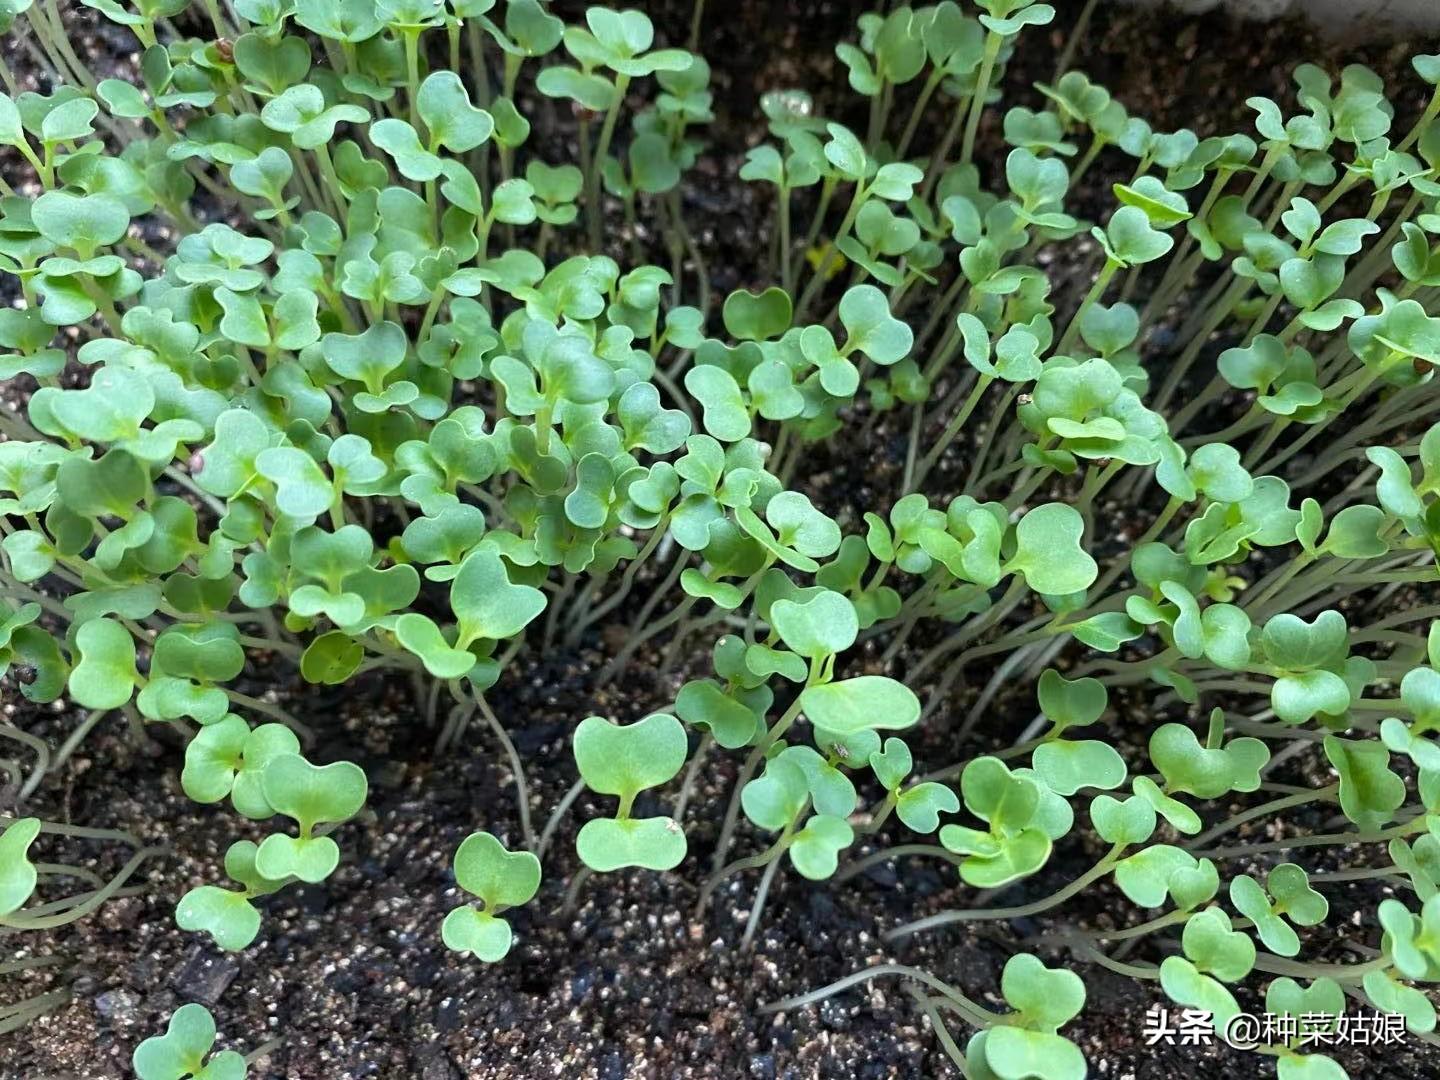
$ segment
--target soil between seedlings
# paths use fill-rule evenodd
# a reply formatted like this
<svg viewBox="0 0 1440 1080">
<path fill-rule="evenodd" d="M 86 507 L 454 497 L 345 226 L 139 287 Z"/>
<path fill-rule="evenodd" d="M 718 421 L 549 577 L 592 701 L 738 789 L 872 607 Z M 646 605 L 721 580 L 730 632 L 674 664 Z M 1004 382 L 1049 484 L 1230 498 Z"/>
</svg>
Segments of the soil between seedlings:
<svg viewBox="0 0 1440 1080">
<path fill-rule="evenodd" d="M 462 899 L 449 868 L 452 851 L 470 830 L 487 829 L 518 846 L 512 781 L 483 725 L 473 724 L 457 751 L 438 757 L 406 684 L 370 678 L 332 692 L 294 683 L 282 664 L 255 664 L 246 693 L 275 695 L 322 735 L 314 758 L 357 760 L 372 780 L 368 810 L 337 834 L 345 859 L 333 878 L 262 901 L 266 921 L 256 945 L 234 956 L 174 927 L 173 902 L 190 886 L 215 879 L 229 842 L 265 831 L 221 807 L 198 807 L 179 792 L 179 742 L 159 727 L 152 753 L 134 747 L 118 718 L 108 718 L 26 809 L 53 820 L 122 828 L 174 849 L 138 876 L 150 888 L 23 948 L 72 958 L 73 1003 L 0 1041 L 0 1078 L 18 1080 L 127 1077 L 130 1051 L 185 1000 L 212 1007 L 225 1045 L 247 1050 L 278 1036 L 285 1044 L 251 1069 L 261 1080 L 532 1080 L 536 1078 L 904 1078 L 954 1075 L 912 1002 L 894 980 L 879 981 L 783 1016 L 758 1015 L 755 1005 L 812 989 L 873 963 L 895 960 L 931 971 L 997 1008 L 999 971 L 1022 937 L 1072 926 L 1104 927 L 1128 906 L 1111 887 L 1093 888 L 1045 917 L 938 932 L 887 947 L 879 935 L 895 924 L 955 905 L 1018 904 L 1045 896 L 1089 867 L 1101 853 L 1072 832 L 1043 872 L 983 901 L 958 883 L 949 864 L 911 858 L 883 864 L 844 884 L 810 884 L 788 870 L 777 877 L 753 952 L 736 945 L 754 893 L 756 873 L 731 878 L 701 921 L 692 910 L 739 760 L 712 753 L 685 821 L 692 853 L 678 874 L 625 873 L 590 878 L 571 917 L 558 916 L 564 887 L 575 871 L 574 831 L 607 802 L 582 796 L 552 843 L 540 896 L 510 914 L 518 944 L 504 964 L 486 966 L 448 954 L 437 937 L 441 918 Z M 845 83 L 830 50 L 869 4 L 733 4 L 711 12 L 700 50 L 712 60 L 717 96 L 713 146 L 684 192 L 717 293 L 761 282 L 763 198 L 734 179 L 764 89 L 803 85 L 827 108 Z M 1406 47 L 1338 50 L 1293 24 L 1258 25 L 1100 9 L 1075 63 L 1158 128 L 1190 125 L 1202 134 L 1244 126 L 1248 94 L 1287 98 L 1294 63 L 1362 60 L 1402 85 Z M 624 683 L 596 696 L 589 678 L 611 650 L 600 635 L 579 652 L 528 650 L 491 697 L 526 763 L 537 827 L 575 779 L 567 736 L 590 713 L 627 721 L 668 705 L 683 676 L 658 677 L 656 654 L 637 656 Z M 1232 1080 L 1267 1075 L 1262 1059 L 1218 1048 L 1145 1046 L 1144 1010 L 1165 1002 L 1158 988 L 1044 951 L 1083 972 L 1088 1007 L 1065 1032 L 1085 1050 L 1093 1076 L 1163 1080 L 1200 1074 Z M 868 445 L 818 459 L 806 489 L 842 521 L 896 492 L 904 450 L 904 423 L 886 418 Z M 979 687 L 962 685 L 911 741 L 920 772 L 1013 742 L 1035 712 L 1032 686 L 1006 686 L 969 744 L 954 746 L 952 718 L 965 715 Z M 1335 929 L 1346 924 L 1373 940 L 1373 908 L 1389 889 L 1370 883 L 1330 890 L 1330 929 L 1305 935 L 1307 959 L 1341 962 Z M 1135 763 L 1154 724 L 1185 713 L 1149 692 L 1116 696 L 1108 736 Z M 1440 1077 L 1440 1053 L 1412 1039 L 1396 1051 L 1336 1053 L 1356 1078 Z M 1006 104 L 1039 104 L 1031 82 L 1046 78 L 1077 4 L 1063 3 L 1050 50 L 1032 33 L 1007 73 Z M 1082 243 L 1048 266 L 1062 310 L 1074 303 L 1093 270 Z M 73 712 L 34 709 L 6 691 L 17 724 L 58 744 L 79 720 Z M 43 839 L 42 854 L 112 871 L 125 856 L 113 846 Z M 684 43 L 689 3 L 646 4 L 666 41 Z M 1081 210 L 1107 208 L 1113 173 L 1099 164 L 1076 195 Z M 1102 506 L 1098 537 L 1135 533 L 1131 506 Z M 1313 753 L 1276 778 L 1318 786 L 1327 778 Z M 116 73 L 134 64 L 127 46 L 104 24 L 90 41 L 111 48 Z M 991 176 L 1003 156 L 994 109 L 981 132 Z M 4 1001 L 54 983 L 44 975 L 3 981 Z M 1289 816 L 1286 831 L 1323 831 L 1327 811 Z M 669 812 L 674 787 L 637 803 L 637 814 Z M 914 839 L 887 827 L 852 854 Z M 1364 864 L 1375 852 L 1346 848 L 1326 870 Z M 1230 844 L 1279 835 L 1258 824 L 1225 838 Z M 573 157 L 552 125 L 548 160 Z M 950 475 L 942 462 L 930 487 L 945 498 Z M 858 652 L 850 666 L 877 668 L 876 653 Z M 584 9 L 567 1 L 554 6 L 572 22 Z M 1163 954 L 1139 950 L 1130 960 L 1154 962 Z M 913 649 L 889 669 L 903 677 Z M 755 850 L 744 831 L 734 855 Z"/>
</svg>

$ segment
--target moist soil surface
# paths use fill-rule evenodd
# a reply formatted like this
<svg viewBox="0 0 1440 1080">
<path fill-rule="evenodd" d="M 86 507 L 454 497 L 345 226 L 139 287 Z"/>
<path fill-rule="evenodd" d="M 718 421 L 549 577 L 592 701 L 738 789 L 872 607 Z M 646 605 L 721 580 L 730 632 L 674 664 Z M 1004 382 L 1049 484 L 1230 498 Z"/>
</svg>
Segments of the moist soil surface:
<svg viewBox="0 0 1440 1080">
<path fill-rule="evenodd" d="M 1133 908 L 1110 886 L 1095 887 L 1041 918 L 983 922 L 885 944 L 883 930 L 946 908 L 1021 904 L 1047 895 L 1089 868 L 1101 852 L 1082 827 L 1061 843 L 1043 872 L 983 899 L 959 883 L 950 864 L 913 857 L 878 863 L 848 881 L 812 884 L 787 871 L 776 877 L 753 949 L 738 943 L 758 882 L 754 870 L 728 879 L 702 917 L 695 904 L 739 765 L 736 755 L 710 754 L 685 819 L 691 854 L 677 874 L 621 873 L 590 878 L 564 913 L 576 829 L 605 806 L 582 795 L 560 825 L 545 860 L 546 880 L 536 901 L 509 914 L 518 942 L 504 963 L 487 966 L 448 953 L 437 934 L 445 913 L 462 901 L 449 864 L 462 837 L 481 828 L 519 845 L 513 778 L 495 741 L 478 721 L 443 755 L 408 683 L 369 677 L 335 690 L 302 685 L 279 657 L 253 665 L 240 689 L 276 701 L 316 730 L 313 760 L 354 759 L 369 773 L 372 794 L 363 816 L 341 828 L 342 867 L 322 885 L 288 888 L 261 903 L 266 922 L 254 946 L 232 955 L 174 927 L 173 904 L 188 887 L 217 879 L 226 846 L 265 831 L 221 806 L 199 807 L 179 791 L 180 739 L 163 727 L 139 745 L 118 716 L 107 717 L 24 808 L 44 819 L 128 830 L 146 843 L 170 845 L 135 877 L 143 888 L 27 948 L 68 958 L 70 968 L 3 980 L 3 1001 L 69 983 L 71 1001 L 0 1043 L 0 1078 L 18 1080 L 127 1077 L 130 1051 L 184 1001 L 211 1007 L 226 1045 L 248 1051 L 275 1038 L 283 1041 L 250 1069 L 260 1080 L 815 1077 L 841 1080 L 955 1075 L 914 1002 L 896 979 L 880 979 L 784 1014 L 762 1014 L 756 1006 L 805 992 L 878 962 L 904 963 L 933 973 L 995 1009 L 1002 963 L 1031 936 L 1133 919 Z M 762 283 L 768 207 L 756 187 L 733 180 L 766 89 L 805 86 L 831 116 L 850 100 L 831 46 L 852 34 L 858 7 L 818 3 L 711 5 L 701 48 L 715 71 L 717 123 L 685 202 L 717 292 Z M 1249 130 L 1243 98 L 1258 93 L 1288 101 L 1294 64 L 1362 61 L 1404 86 L 1408 46 L 1358 48 L 1316 40 L 1299 24 L 1236 24 L 1222 17 L 1139 13 L 1102 5 L 1073 62 L 1160 129 Z M 597 693 L 593 675 L 624 637 L 633 608 L 575 650 L 526 648 L 489 696 L 524 760 L 537 829 L 576 779 L 568 735 L 590 713 L 627 722 L 668 705 L 686 672 L 704 666 L 708 639 L 696 634 L 680 669 L 662 673 L 660 651 L 638 654 L 618 683 Z M 1079 969 L 1088 984 L 1087 1008 L 1065 1031 L 1086 1052 L 1094 1077 L 1247 1079 L 1270 1074 L 1266 1060 L 1215 1046 L 1146 1046 L 1144 1012 L 1165 1003 L 1157 985 L 1117 975 L 1041 946 L 1041 956 Z M 889 419 L 819 455 L 804 488 L 847 527 L 898 489 L 907 433 Z M 956 733 L 990 671 L 957 683 L 910 742 L 921 774 L 1015 742 L 1036 712 L 1032 685 L 1007 685 L 963 742 Z M 1373 909 L 1389 889 L 1373 882 L 1331 891 L 1330 929 L 1306 938 L 1305 957 L 1331 963 L 1357 959 L 1336 943 L 1337 927 L 1352 925 L 1373 941 Z M 1048 78 L 1078 5 L 1061 3 L 1056 27 L 1030 35 L 1007 73 L 1006 104 L 1041 105 L 1031 82 Z M 1398 1048 L 1334 1052 L 1355 1078 L 1440 1077 L 1440 1052 L 1411 1039 Z M 1150 729 L 1179 710 L 1148 692 L 1113 696 L 1107 736 L 1135 763 Z M 131 71 L 134 57 L 121 32 L 77 7 L 72 24 L 99 74 Z M 69 708 L 37 709 L 3 689 L 13 722 L 58 746 L 82 718 Z M 128 854 L 122 845 L 46 838 L 41 855 L 113 872 Z M 1049 270 L 1063 311 L 1087 288 L 1094 254 L 1073 243 Z M 1102 159 L 1077 194 L 1077 213 L 1100 216 L 1126 163 Z M 1326 810 L 1234 831 L 1229 844 L 1335 828 Z M 1119 549 L 1153 511 L 1112 504 L 1101 507 L 1094 534 Z M 852 668 L 898 674 L 935 637 L 922 636 L 883 669 L 874 641 L 855 653 Z M 689 4 L 647 4 L 667 42 L 684 43 Z M 1277 771 L 1274 779 L 1318 786 L 1329 780 L 1313 752 Z M 963 445 L 932 477 L 933 493 L 948 499 L 966 463 Z M 988 176 L 1004 155 L 992 109 L 980 136 Z M 1315 868 L 1362 866 L 1375 852 L 1327 849 Z M 887 825 L 850 855 L 915 840 Z M 670 812 L 674 786 L 637 803 L 636 814 Z M 536 127 L 565 158 L 564 126 Z M 756 838 L 742 830 L 732 856 L 756 852 Z M 1151 964 L 1165 954 L 1148 946 L 1126 959 Z M 582 9 L 568 2 L 554 6 L 572 21 Z"/>
</svg>

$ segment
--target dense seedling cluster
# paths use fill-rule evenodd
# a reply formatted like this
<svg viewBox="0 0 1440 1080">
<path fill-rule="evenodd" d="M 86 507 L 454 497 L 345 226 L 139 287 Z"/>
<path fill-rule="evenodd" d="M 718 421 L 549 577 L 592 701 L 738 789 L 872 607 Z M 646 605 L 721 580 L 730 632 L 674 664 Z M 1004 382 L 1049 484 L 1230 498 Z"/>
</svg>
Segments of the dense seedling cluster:
<svg viewBox="0 0 1440 1080">
<path fill-rule="evenodd" d="M 83 1 L 133 32 L 142 51 L 135 82 L 95 78 L 70 43 L 55 0 L 21 0 L 4 17 L 41 69 L 43 89 L 0 95 L 0 141 L 26 161 L 0 183 L 0 266 L 21 299 L 0 313 L 0 371 L 20 405 L 0 413 L 0 665 L 23 698 L 85 711 L 60 750 L 13 725 L 0 850 L 0 927 L 19 932 L 81 918 L 124 889 L 152 851 L 128 836 L 25 817 L 23 804 L 105 715 L 184 734 L 188 796 L 266 826 L 226 852 L 222 876 L 177 898 L 177 923 L 235 951 L 265 933 L 263 897 L 334 873 L 368 786 L 356 764 L 322 761 L 309 728 L 254 688 L 261 660 L 330 686 L 378 669 L 411 679 L 443 747 L 479 716 L 514 777 L 518 805 L 508 841 L 477 831 L 454 854 L 462 901 L 435 931 L 457 953 L 500 962 L 513 944 L 504 911 L 533 899 L 556 827 L 584 788 L 616 803 L 578 830 L 579 877 L 635 867 L 701 876 L 700 917 L 718 888 L 755 874 L 747 947 L 778 873 L 824 881 L 903 854 L 954 864 L 955 908 L 890 930 L 892 941 L 954 923 L 1047 913 L 1087 888 L 1116 888 L 1134 907 L 1122 926 L 1015 938 L 998 1014 L 927 972 L 886 963 L 773 1009 L 794 1008 L 878 975 L 902 978 L 953 1060 L 973 1078 L 1080 1080 L 1087 1063 L 1060 1030 L 1085 1007 L 1084 970 L 1106 966 L 1225 1023 L 1243 984 L 1276 1013 L 1338 1015 L 1352 999 L 1401 1014 L 1427 1040 L 1437 1017 L 1423 987 L 1440 979 L 1440 614 L 1440 440 L 1433 371 L 1440 347 L 1440 99 L 1401 119 L 1372 71 L 1297 68 L 1293 102 L 1253 98 L 1253 132 L 1156 131 L 1076 70 L 1039 87 L 1045 107 L 996 113 L 1003 154 L 982 147 L 982 120 L 1022 34 L 1055 14 L 1028 0 L 981 0 L 871 13 L 836 51 L 856 96 L 825 117 L 801 89 L 765 95 L 765 137 L 739 171 L 774 206 L 770 265 L 739 268 L 752 287 L 712 301 L 703 243 L 687 229 L 681 189 L 710 119 L 709 68 L 693 49 L 659 48 L 645 14 L 597 7 L 568 27 L 537 0 L 240 0 L 191 12 L 187 0 Z M 522 762 L 492 701 L 523 648 L 571 648 L 621 623 L 597 690 L 657 649 L 663 671 L 687 670 L 625 724 L 591 715 L 573 730 L 577 784 L 537 831 Z M 897 488 L 871 507 L 817 506 L 806 462 L 880 430 L 905 445 Z M 140 1077 L 239 1078 L 247 1067 L 196 1005 L 134 1053 Z M 962 749 L 1004 686 L 1034 687 L 1040 715 L 997 751 L 921 766 L 905 739 L 924 719 Z M 1322 939 L 1330 892 L 1370 878 L 1396 887 L 1339 965 L 1297 959 Z M 1106 845 L 1095 864 L 1053 894 L 1010 908 L 971 907 L 976 893 L 1017 883 L 1090 833 Z M 1224 835 L 1314 803 L 1338 811 L 1334 832 L 1225 847 Z M 739 774 L 721 821 L 686 821 L 706 759 L 736 754 Z M 1111 689 L 1150 686 L 1145 754 L 1107 733 Z M 63 842 L 128 843 L 136 852 L 114 879 L 48 859 Z M 545 159 L 519 100 L 559 102 L 577 161 Z M 1340 1066 L 1294 1041 L 1265 1047 L 1284 1080 L 1342 1077 Z M 1044 250 L 1094 268 L 1072 298 L 1041 267 Z M 1071 194 L 1101 159 L 1126 177 L 1083 209 Z M 1334 779 L 1313 787 L 1276 782 L 1273 767 L 1301 757 Z M 890 850 L 867 841 L 893 817 L 925 841 Z M 679 780 L 671 814 L 644 813 L 636 798 Z M 64 990 L 0 1012 L 10 1028 L 53 1006 Z M 1361 844 L 1373 856 L 1325 871 L 1326 850 Z M 1440 56 L 1416 57 L 1418 78 L 1440 84 Z M 742 832 L 760 837 L 755 853 L 731 859 Z"/>
</svg>

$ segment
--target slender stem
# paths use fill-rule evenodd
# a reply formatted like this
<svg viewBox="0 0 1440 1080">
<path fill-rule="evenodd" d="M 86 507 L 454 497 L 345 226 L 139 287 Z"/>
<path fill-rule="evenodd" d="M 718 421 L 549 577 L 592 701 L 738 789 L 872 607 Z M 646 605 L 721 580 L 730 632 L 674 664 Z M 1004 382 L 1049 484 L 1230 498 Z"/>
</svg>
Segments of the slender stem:
<svg viewBox="0 0 1440 1080">
<path fill-rule="evenodd" d="M 914 136 L 928 104 L 933 94 L 943 80 L 945 74 L 944 69 L 936 67 L 928 76 L 916 100 L 896 148 L 895 157 L 899 160 L 903 160 Z"/>
<path fill-rule="evenodd" d="M 828 280 L 831 268 L 837 255 L 839 243 L 848 235 L 856 220 L 865 200 L 866 190 L 864 182 L 860 181 L 856 185 L 851 202 L 833 238 L 826 248 L 796 306 L 796 319 L 801 318 L 808 310 L 815 297 Z"/>
<path fill-rule="evenodd" d="M 36 763 L 29 776 L 20 789 L 19 798 L 21 802 L 29 798 L 52 768 L 48 743 L 40 738 L 7 723 L 0 725 L 0 736 L 7 737 L 31 749 L 36 755 Z"/>
<path fill-rule="evenodd" d="M 42 834 L 47 834 L 102 841 L 117 841 L 138 849 L 142 844 L 134 835 L 122 830 L 97 828 L 47 821 L 42 821 L 40 830 Z M 14 823 L 16 818 L 7 814 L 0 814 L 0 828 Z"/>
<path fill-rule="evenodd" d="M 775 876 L 782 864 L 784 846 L 770 860 L 766 866 L 758 886 L 756 896 L 752 905 L 741 941 L 741 949 L 748 949 L 751 945 L 761 917 L 767 896 Z"/>
<path fill-rule="evenodd" d="M 1264 854 L 1268 852 L 1287 851 L 1293 848 L 1387 842 L 1392 839 L 1424 831 L 1424 818 L 1416 822 L 1409 822 L 1386 829 L 1370 832 L 1357 831 L 1344 833 L 1303 835 L 1272 842 L 1241 844 L 1191 852 L 1198 858 L 1217 860 Z"/>
<path fill-rule="evenodd" d="M 314 731 L 280 707 L 269 702 L 227 688 L 225 692 L 232 704 L 241 706 L 274 718 L 289 727 L 308 744 L 313 743 L 315 736 Z"/>
<path fill-rule="evenodd" d="M 1085 35 L 1097 4 L 1098 0 L 1087 0 L 1067 37 L 1065 46 L 1058 58 L 1053 78 L 1057 82 L 1069 69 L 1080 41 Z"/>
<path fill-rule="evenodd" d="M 953 108 L 950 122 L 931 156 L 926 172 L 926 178 L 920 190 L 920 198 L 924 201 L 928 201 L 935 184 L 944 172 L 950 151 L 959 135 L 967 115 L 967 108 L 958 101 Z"/>
<path fill-rule="evenodd" d="M 1285 958 L 1260 952 L 1255 961 L 1256 969 L 1274 974 L 1297 976 L 1312 980 L 1323 976 L 1340 982 L 1359 983 L 1369 973 L 1388 970 L 1394 963 L 1391 959 L 1383 955 L 1365 963 L 1357 964 L 1322 964 L 1292 961 Z"/>
<path fill-rule="evenodd" d="M 895 976 L 921 983 L 934 990 L 943 997 L 986 1024 L 998 1021 L 1001 1017 L 968 998 L 956 988 L 923 970 L 897 963 L 882 963 L 851 974 L 816 990 L 779 1001 L 762 1004 L 757 1009 L 762 1015 L 802 1008 L 829 998 L 851 987 L 877 978 Z"/>
<path fill-rule="evenodd" d="M 666 535 L 667 519 L 662 519 L 653 529 L 645 544 L 628 564 L 614 593 L 594 608 L 582 619 L 576 620 L 566 638 L 572 646 L 580 641 L 585 629 L 597 622 L 621 604 L 630 593 L 638 572 Z"/>
<path fill-rule="evenodd" d="M 1065 354 L 1078 335 L 1083 317 L 1090 307 L 1094 305 L 1103 295 L 1108 285 L 1120 267 L 1119 263 L 1107 258 L 1091 287 L 1072 317 L 1063 336 L 1055 349 L 1056 354 Z"/>
<path fill-rule="evenodd" d="M 114 895 L 146 860 L 169 850 L 162 846 L 144 848 L 134 854 L 122 868 L 104 887 L 86 895 L 67 910 L 51 915 L 29 916 L 23 911 L 0 917 L 0 925 L 20 930 L 35 930 L 52 929 L 66 925 L 90 914 Z"/>
<path fill-rule="evenodd" d="M 665 195 L 664 205 L 668 208 L 674 230 L 680 239 L 683 250 L 687 253 L 694 268 L 698 283 L 699 296 L 695 305 L 704 315 L 709 315 L 711 288 L 709 275 L 703 254 L 693 235 L 685 224 L 680 189 L 678 185 Z"/>
<path fill-rule="evenodd" d="M 921 932 L 959 922 L 982 920 L 1006 920 L 1038 914 L 1061 904 L 1110 872 L 1118 860 L 1126 845 L 1118 844 L 1089 870 L 1049 896 L 1027 904 L 1010 907 L 989 909 L 977 908 L 947 911 L 902 925 L 886 932 L 883 936 L 886 941 L 893 941 Z"/>
<path fill-rule="evenodd" d="M 410 123 L 418 134 L 421 130 L 421 123 L 418 108 L 418 89 L 420 84 L 419 69 L 419 29 L 406 29 L 402 33 L 407 75 L 407 89 Z"/>
<path fill-rule="evenodd" d="M 512 740 L 483 695 L 475 694 L 473 700 L 492 731 L 500 742 L 509 761 L 514 778 L 521 831 L 527 848 L 533 852 L 537 850 L 538 844 L 532 827 L 530 809 L 524 767 Z"/>
<path fill-rule="evenodd" d="M 936 442 L 919 462 L 915 470 L 913 484 L 917 487 L 922 484 L 931 469 L 945 451 L 955 439 L 993 381 L 993 376 L 980 375 L 964 404 L 947 425 Z"/>
<path fill-rule="evenodd" d="M 1160 977 L 1158 965 L 1139 965 L 1127 963 L 1113 958 L 1104 953 L 1089 942 L 1079 937 L 1066 942 L 1072 949 L 1087 959 L 1115 973 L 1142 980 L 1156 980 Z"/>
<path fill-rule="evenodd" d="M 569 918 L 577 907 L 580 893 L 584 886 L 593 875 L 593 871 L 587 866 L 581 866 L 572 878 L 567 888 L 560 911 L 562 917 Z"/>
<path fill-rule="evenodd" d="M 14 1005 L 0 1006 L 0 1034 L 8 1033 L 24 1027 L 37 1018 L 71 1000 L 72 992 L 66 988 L 27 999 Z"/>
<path fill-rule="evenodd" d="M 963 165 L 971 162 L 981 115 L 984 110 L 989 93 L 991 79 L 998 56 L 1004 40 L 1003 36 L 992 31 L 987 34 L 982 63 L 977 78 L 975 91 L 970 103 L 970 109 L 965 128 L 961 149 L 960 161 Z"/>
<path fill-rule="evenodd" d="M 264 1043 L 244 1056 L 247 1065 L 252 1065 L 264 1059 L 285 1043 L 284 1039 L 277 1038 Z"/>
<path fill-rule="evenodd" d="M 83 882 L 97 889 L 103 887 L 105 883 L 103 879 L 92 871 L 81 867 L 70 866 L 65 864 L 35 863 L 34 868 L 38 874 L 43 876 L 60 877 L 70 877 Z"/>
<path fill-rule="evenodd" d="M 787 186 L 782 183 L 777 190 L 777 205 L 779 228 L 779 239 L 781 270 L 781 280 L 787 292 L 793 290 L 792 266 L 793 242 L 791 236 L 791 194 Z"/>
<path fill-rule="evenodd" d="M 693 0 L 693 4 L 688 43 L 688 51 L 695 52 L 698 48 L 702 27 L 704 14 L 705 0 Z"/>
<path fill-rule="evenodd" d="M 714 743 L 713 735 L 707 731 L 702 737 L 688 767 L 671 816 L 678 823 L 683 823 L 684 816 L 698 779 L 700 769 Z"/>
<path fill-rule="evenodd" d="M 69 961 L 64 957 L 52 955 L 4 962 L 0 962 L 0 976 L 15 974 L 64 965 Z"/>
<path fill-rule="evenodd" d="M 61 745 L 54 758 L 51 769 L 56 769 L 64 763 L 84 741 L 99 722 L 109 714 L 110 710 L 91 710 L 86 717 L 66 739 Z"/>
<path fill-rule="evenodd" d="M 719 873 L 725 862 L 737 823 L 741 805 L 741 791 L 752 776 L 768 750 L 790 727 L 799 716 L 801 709 L 801 699 L 798 693 L 795 700 L 766 735 L 751 751 L 745 760 L 735 782 L 712 860 L 712 873 Z"/>
<path fill-rule="evenodd" d="M 696 917 L 702 916 L 717 888 L 728 879 L 746 870 L 759 868 L 767 865 L 784 850 L 788 844 L 791 827 L 787 827 L 780 837 L 766 849 L 753 855 L 742 857 L 715 871 L 706 879 L 700 890 L 696 907 Z"/>
<path fill-rule="evenodd" d="M 615 96 L 605 115 L 587 178 L 588 183 L 587 202 L 587 224 L 592 255 L 600 252 L 602 215 L 600 178 L 628 87 L 630 79 L 626 74 L 617 74 L 615 82 Z"/>
<path fill-rule="evenodd" d="M 931 844 L 905 844 L 878 850 L 860 858 L 853 860 L 837 871 L 832 880 L 838 882 L 848 880 L 863 873 L 871 867 L 884 862 L 903 857 L 933 857 L 958 865 L 962 858 L 940 846 Z"/>
<path fill-rule="evenodd" d="M 596 685 L 601 688 L 608 686 L 625 668 L 629 660 L 640 646 L 682 621 L 697 602 L 697 596 L 687 594 L 684 600 L 667 614 L 638 633 L 632 635 L 601 672 Z"/>
<path fill-rule="evenodd" d="M 924 1014 L 934 1033 L 947 1055 L 964 1076 L 969 1074 L 969 1068 L 966 1056 L 959 1048 L 938 1010 L 936 1004 L 944 999 L 927 997 L 923 992 L 913 987 L 907 987 L 908 991 Z"/>
<path fill-rule="evenodd" d="M 1235 815 L 1215 826 L 1185 841 L 1184 846 L 1188 848 L 1198 847 L 1255 819 L 1272 816 L 1282 811 L 1313 802 L 1333 802 L 1337 798 L 1339 787 L 1337 783 L 1323 788 L 1296 794 L 1270 801 Z"/>
<path fill-rule="evenodd" d="M 552 813 L 540 835 L 535 851 L 537 858 L 543 861 L 545 853 L 561 822 L 579 796 L 587 789 L 583 778 L 575 781 L 562 798 Z"/>
</svg>

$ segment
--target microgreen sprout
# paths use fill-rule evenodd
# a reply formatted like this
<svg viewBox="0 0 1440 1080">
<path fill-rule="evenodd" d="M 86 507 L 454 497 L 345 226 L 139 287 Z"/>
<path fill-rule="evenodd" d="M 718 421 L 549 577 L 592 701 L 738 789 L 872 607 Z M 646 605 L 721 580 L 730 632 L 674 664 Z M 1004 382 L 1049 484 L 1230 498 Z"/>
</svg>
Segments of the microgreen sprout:
<svg viewBox="0 0 1440 1080">
<path fill-rule="evenodd" d="M 210 1012 L 203 1005 L 192 1003 L 180 1007 L 169 1019 L 165 1034 L 150 1037 L 137 1046 L 133 1055 L 133 1067 L 140 1080 L 243 1080 L 248 1074 L 247 1059 L 235 1050 L 212 1051 L 217 1035 L 216 1024 Z"/>
</svg>

